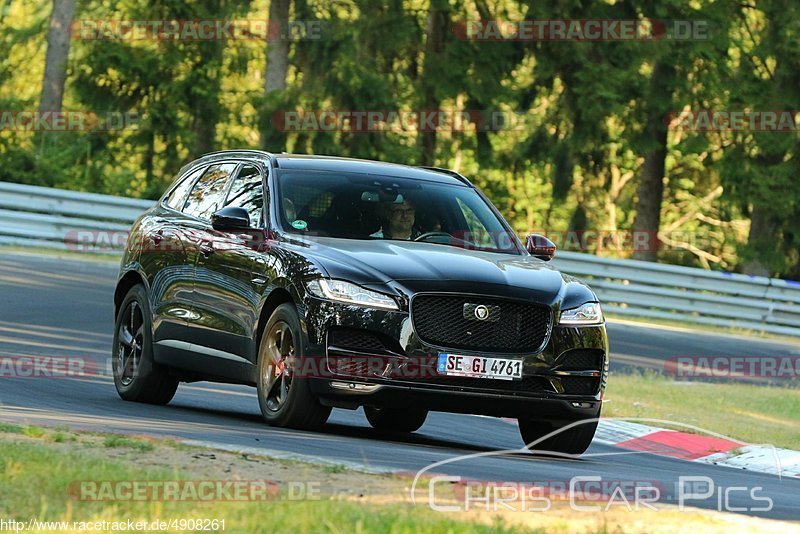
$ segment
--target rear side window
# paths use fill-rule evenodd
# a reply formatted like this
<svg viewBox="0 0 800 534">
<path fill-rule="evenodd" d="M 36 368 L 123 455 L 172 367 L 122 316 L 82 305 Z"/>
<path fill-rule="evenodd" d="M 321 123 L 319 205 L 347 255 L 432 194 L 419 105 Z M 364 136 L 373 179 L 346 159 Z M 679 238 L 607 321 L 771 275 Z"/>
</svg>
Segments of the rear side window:
<svg viewBox="0 0 800 534">
<path fill-rule="evenodd" d="M 165 204 L 171 208 L 178 211 L 182 211 L 189 190 L 197 178 L 205 171 L 205 167 L 202 167 L 190 173 L 187 173 L 171 191 L 165 200 Z"/>
<path fill-rule="evenodd" d="M 228 194 L 225 206 L 230 206 L 241 207 L 247 210 L 250 218 L 251 225 L 255 226 L 261 224 L 264 199 L 264 192 L 262 183 L 261 174 L 258 168 L 249 164 L 244 164 L 233 182 Z"/>
<path fill-rule="evenodd" d="M 236 163 L 222 163 L 210 166 L 194 186 L 188 196 L 183 212 L 188 215 L 204 219 L 210 219 L 210 216 L 222 206 L 225 187 L 229 176 L 236 167 Z"/>
</svg>

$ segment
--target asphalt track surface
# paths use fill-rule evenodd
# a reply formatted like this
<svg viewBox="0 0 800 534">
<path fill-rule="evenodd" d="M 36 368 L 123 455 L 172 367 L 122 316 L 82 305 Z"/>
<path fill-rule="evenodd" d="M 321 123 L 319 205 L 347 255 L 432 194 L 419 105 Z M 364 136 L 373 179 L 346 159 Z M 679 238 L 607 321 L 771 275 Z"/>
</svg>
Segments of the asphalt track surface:
<svg viewBox="0 0 800 534">
<path fill-rule="evenodd" d="M 443 474 L 471 479 L 530 483 L 567 483 L 574 476 L 600 476 L 605 481 L 651 481 L 663 490 L 662 502 L 677 503 L 676 485 L 680 476 L 704 476 L 714 480 L 712 497 L 687 501 L 687 505 L 720 510 L 720 494 L 724 510 L 776 519 L 800 520 L 800 480 L 635 452 L 595 442 L 581 459 L 541 457 L 519 450 L 523 446 L 515 425 L 500 419 L 433 412 L 419 432 L 405 437 L 380 436 L 369 427 L 362 411 L 334 410 L 329 422 L 321 432 L 305 432 L 269 427 L 261 421 L 254 388 L 206 383 L 182 384 L 170 405 L 161 407 L 124 402 L 117 396 L 110 376 L 87 377 L 0 378 L 0 421 L 174 437 L 213 443 L 218 446 L 258 450 L 271 456 L 310 457 L 331 463 L 363 467 L 370 470 L 397 470 L 413 472 L 430 466 L 429 474 Z M 102 367 L 110 353 L 113 326 L 112 294 L 118 266 L 114 263 L 60 258 L 46 255 L 20 254 L 0 250 L 0 356 L 59 356 L 95 359 Z M 740 337 L 618 324 L 609 324 L 613 371 L 624 365 L 658 367 L 665 359 L 681 356 L 758 356 L 800 354 L 800 345 Z M 752 497 L 750 491 L 773 502 L 771 511 L 753 511 L 765 503 Z M 747 491 L 731 490 L 726 504 L 724 490 L 745 487 Z M 471 457 L 439 465 L 434 463 L 477 454 Z"/>
</svg>

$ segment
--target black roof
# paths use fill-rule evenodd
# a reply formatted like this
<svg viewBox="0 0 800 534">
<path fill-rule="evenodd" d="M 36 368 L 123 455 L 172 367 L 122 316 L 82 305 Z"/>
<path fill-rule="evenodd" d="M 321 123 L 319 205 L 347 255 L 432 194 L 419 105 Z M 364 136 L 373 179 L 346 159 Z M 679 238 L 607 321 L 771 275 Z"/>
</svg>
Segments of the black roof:
<svg viewBox="0 0 800 534">
<path fill-rule="evenodd" d="M 400 164 L 368 160 L 328 156 L 324 156 L 289 154 L 276 154 L 277 166 L 281 169 L 292 169 L 347 172 L 378 175 L 464 185 L 465 181 L 448 172 Z"/>
<path fill-rule="evenodd" d="M 295 154 L 276 154 L 258 150 L 227 150 L 207 154 L 190 164 L 186 168 L 192 167 L 196 164 L 204 163 L 231 158 L 266 160 L 271 159 L 276 167 L 280 169 L 288 169 L 351 172 L 432 181 L 441 183 L 458 184 L 468 184 L 466 180 L 455 172 L 444 169 L 415 167 L 407 165 L 377 161 L 328 156 L 307 155 Z"/>
</svg>

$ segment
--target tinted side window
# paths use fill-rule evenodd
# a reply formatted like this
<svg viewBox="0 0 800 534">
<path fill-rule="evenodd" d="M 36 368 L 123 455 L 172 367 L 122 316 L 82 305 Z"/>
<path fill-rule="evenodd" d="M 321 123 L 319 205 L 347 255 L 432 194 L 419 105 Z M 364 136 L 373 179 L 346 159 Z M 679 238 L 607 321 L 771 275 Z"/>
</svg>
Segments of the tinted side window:
<svg viewBox="0 0 800 534">
<path fill-rule="evenodd" d="M 244 208 L 248 211 L 251 225 L 257 225 L 261 222 L 264 194 L 260 171 L 253 165 L 245 164 L 240 170 L 233 182 L 228 194 L 225 206 L 235 206 Z"/>
<path fill-rule="evenodd" d="M 186 174 L 184 178 L 180 180 L 178 184 L 174 187 L 165 200 L 165 204 L 174 210 L 181 211 L 184 206 L 185 200 L 189 190 L 197 178 L 202 174 L 206 167 L 202 167 Z"/>
<path fill-rule="evenodd" d="M 210 219 L 210 215 L 216 211 L 221 207 L 226 184 L 229 176 L 236 166 L 236 163 L 224 163 L 211 165 L 197 182 L 189 194 L 183 212 L 188 215 L 206 219 Z"/>
</svg>

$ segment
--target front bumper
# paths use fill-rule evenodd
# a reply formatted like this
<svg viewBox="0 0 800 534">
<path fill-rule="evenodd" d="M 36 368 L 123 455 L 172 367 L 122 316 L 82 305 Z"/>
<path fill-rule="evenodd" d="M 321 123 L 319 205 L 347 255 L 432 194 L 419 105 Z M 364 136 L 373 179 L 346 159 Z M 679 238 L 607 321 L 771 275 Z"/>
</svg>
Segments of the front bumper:
<svg viewBox="0 0 800 534">
<path fill-rule="evenodd" d="M 422 407 L 428 410 L 510 417 L 535 416 L 549 419 L 570 419 L 595 416 L 599 411 L 608 371 L 608 345 L 605 326 L 575 327 L 554 326 L 542 351 L 536 353 L 494 354 L 432 346 L 423 343 L 416 334 L 407 311 L 390 311 L 364 308 L 308 297 L 301 314 L 306 341 L 305 355 L 317 361 L 321 372 L 310 381 L 313 392 L 329 405 L 354 409 L 361 405 Z M 437 373 L 435 363 L 440 352 L 520 359 L 523 363 L 523 380 L 510 381 L 444 376 Z M 367 331 L 374 342 L 355 341 L 352 334 Z"/>
</svg>

